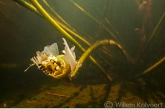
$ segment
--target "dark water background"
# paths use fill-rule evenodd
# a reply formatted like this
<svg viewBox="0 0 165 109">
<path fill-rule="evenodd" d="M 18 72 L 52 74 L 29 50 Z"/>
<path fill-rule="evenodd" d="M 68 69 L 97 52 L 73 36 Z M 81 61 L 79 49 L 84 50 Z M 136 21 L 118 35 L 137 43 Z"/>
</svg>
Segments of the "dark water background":
<svg viewBox="0 0 165 109">
<path fill-rule="evenodd" d="M 11 0 L 0 0 L 0 74 L 0 107 L 74 107 L 104 107 L 103 103 L 112 99 L 107 95 L 111 94 L 110 88 L 119 82 L 119 89 L 114 91 L 119 94 L 111 101 L 122 101 L 122 94 L 127 91 L 132 93 L 134 91 L 130 90 L 129 84 L 135 84 L 134 89 L 137 93 L 135 95 L 145 102 L 159 103 L 165 101 L 164 89 L 165 77 L 165 64 L 163 63 L 147 75 L 142 78 L 142 82 L 137 84 L 131 80 L 128 83 L 123 81 L 131 79 L 126 77 L 135 75 L 142 72 L 157 62 L 164 57 L 165 51 L 165 17 L 163 20 L 151 42 L 145 49 L 145 52 L 139 57 L 140 61 L 136 64 L 141 42 L 140 37 L 135 29 L 142 27 L 143 21 L 141 16 L 138 11 L 138 6 L 134 0 L 74 0 L 74 2 L 81 6 L 99 22 L 102 20 L 102 24 L 106 26 L 108 29 L 112 30 L 117 37 L 118 41 L 110 35 L 109 32 L 101 27 L 100 29 L 98 23 L 76 7 L 70 0 L 51 0 L 47 1 L 58 14 L 75 29 L 77 33 L 85 38 L 92 44 L 103 39 L 111 39 L 116 41 L 121 44 L 128 53 L 131 58 L 130 70 L 129 68 L 128 70 L 125 58 L 116 47 L 110 46 L 106 46 L 113 54 L 113 58 L 103 53 L 101 47 L 93 53 L 94 58 L 100 63 L 109 76 L 110 74 L 114 80 L 112 84 L 109 83 L 101 73 L 101 71 L 89 60 L 85 61 L 82 68 L 81 68 L 77 77 L 73 82 L 67 80 L 59 81 L 45 75 L 35 67 L 30 68 L 26 74 L 24 71 L 28 66 L 31 63 L 30 58 L 34 56 L 36 51 L 42 51 L 45 46 L 56 42 L 59 46 L 60 53 L 64 47 L 62 39 L 63 36 L 50 25 L 46 20 Z M 41 92 L 43 92 L 51 87 L 55 88 L 54 90 L 59 90 L 55 87 L 62 85 L 64 89 L 69 85 L 74 88 L 79 87 L 87 91 L 89 85 L 96 85 L 99 91 L 100 84 L 106 85 L 102 92 L 97 94 L 104 97 L 99 101 L 95 101 L 91 94 L 93 92 L 84 92 L 87 94 L 91 95 L 88 99 L 88 102 L 83 104 L 81 100 L 76 103 L 70 100 L 71 104 L 64 105 L 68 101 L 60 101 L 53 104 L 46 103 L 42 100 L 43 105 L 39 104 L 40 99 L 36 97 L 34 100 L 36 104 L 28 104 L 26 101 Z M 147 32 L 149 37 L 165 11 L 165 0 L 152 0 L 151 9 L 151 21 L 150 27 Z M 83 54 L 76 47 L 77 60 Z M 48 8 L 40 1 L 41 5 L 49 12 L 52 14 Z M 78 39 L 76 40 L 87 49 L 89 47 L 84 44 Z M 120 92 L 125 89 L 125 83 L 129 88 L 125 92 Z M 114 28 L 111 27 L 109 23 L 105 21 L 106 17 Z M 70 47 L 74 45 L 68 41 L 67 41 Z M 141 86 L 144 82 L 145 86 Z M 107 7 L 105 12 L 105 6 Z M 56 98 L 57 100 L 62 98 Z M 50 99 L 45 100 L 49 101 Z"/>
</svg>

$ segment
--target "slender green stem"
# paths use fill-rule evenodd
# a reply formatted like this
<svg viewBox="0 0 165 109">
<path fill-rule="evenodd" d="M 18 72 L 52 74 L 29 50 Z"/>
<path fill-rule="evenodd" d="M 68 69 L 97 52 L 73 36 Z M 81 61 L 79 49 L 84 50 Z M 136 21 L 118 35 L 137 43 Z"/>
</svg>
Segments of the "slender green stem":
<svg viewBox="0 0 165 109">
<path fill-rule="evenodd" d="M 164 18 L 165 20 L 165 12 L 164 12 L 158 23 L 152 33 L 150 37 L 149 36 L 148 44 L 152 38 L 155 34 L 158 29 L 158 28 L 160 25 L 161 24 L 162 24 Z"/>
<path fill-rule="evenodd" d="M 116 42 L 112 40 L 102 40 L 98 42 L 97 42 L 91 46 L 91 47 L 87 49 L 85 53 L 82 55 L 78 61 L 78 62 L 74 71 L 75 72 L 72 72 L 69 76 L 69 77 L 72 81 L 73 76 L 74 78 L 75 76 L 82 65 L 89 55 L 96 49 L 101 46 L 108 45 L 106 44 L 110 45 L 114 45 L 118 47 L 126 57 L 127 58 L 125 50 L 121 47 L 121 45 Z M 105 77 L 109 77 L 107 78 L 112 81 L 112 78 L 106 73 L 103 74 L 107 76 Z"/>
<path fill-rule="evenodd" d="M 75 6 L 83 12 L 97 23 L 100 25 L 100 22 L 96 19 L 84 9 L 79 5 L 72 0 L 70 0 Z M 117 37 L 114 35 L 114 33 L 105 26 L 101 24 L 101 25 L 113 38 L 118 41 Z"/>
<path fill-rule="evenodd" d="M 14 1 L 28 9 L 33 12 L 38 14 L 39 16 L 40 14 L 36 8 L 31 4 L 27 2 L 24 0 L 14 0 Z"/>
<path fill-rule="evenodd" d="M 46 12 L 38 2 L 37 0 L 31 0 L 32 3 L 37 9 L 46 20 L 51 24 L 52 24 L 52 26 L 56 28 L 64 37 L 68 39 L 73 43 L 79 48 L 83 51 L 84 51 L 83 47 L 73 38 L 71 38 L 73 37 L 69 35 L 64 29 L 60 27 L 52 17 Z"/>
<path fill-rule="evenodd" d="M 59 19 L 66 25 L 70 28 L 72 27 L 58 14 L 51 6 L 50 6 L 46 0 L 43 0 L 43 4 L 44 2 L 46 6 L 51 10 L 53 14 L 57 16 L 58 20 Z"/>
<path fill-rule="evenodd" d="M 63 24 L 56 20 L 56 22 L 69 33 L 70 33 L 85 43 L 89 46 L 92 45 L 85 39 L 83 37 L 77 34 L 78 34 L 71 30 L 74 30 L 55 10 L 52 9 L 51 6 L 49 5 L 46 0 L 43 0 L 44 3 L 45 3 L 45 5 L 65 24 L 65 25 L 62 24 Z M 68 26 L 67 28 L 66 26 Z M 67 25 L 65 26 L 65 25 Z M 69 27 L 69 28 L 68 27 Z M 70 29 L 71 28 L 71 29 Z"/>
<path fill-rule="evenodd" d="M 153 65 L 144 71 L 142 71 L 144 72 L 140 74 L 136 76 L 134 77 L 137 78 L 141 77 L 141 76 L 146 74 L 150 72 L 161 64 L 165 61 L 165 57 L 164 57 L 161 59 Z"/>
<path fill-rule="evenodd" d="M 59 22 L 57 23 L 69 33 L 73 35 L 77 38 L 81 40 L 83 42 L 89 46 L 91 46 L 90 42 L 89 42 L 82 36 L 81 36 L 75 32 L 68 28 L 64 25 Z"/>
<path fill-rule="evenodd" d="M 101 29 L 102 24 L 103 26 L 103 21 L 106 13 L 109 2 L 109 0 L 107 0 L 106 5 L 103 12 L 103 15 L 99 24 L 98 30 L 96 34 L 96 37 L 98 37 L 100 33 Z"/>
</svg>

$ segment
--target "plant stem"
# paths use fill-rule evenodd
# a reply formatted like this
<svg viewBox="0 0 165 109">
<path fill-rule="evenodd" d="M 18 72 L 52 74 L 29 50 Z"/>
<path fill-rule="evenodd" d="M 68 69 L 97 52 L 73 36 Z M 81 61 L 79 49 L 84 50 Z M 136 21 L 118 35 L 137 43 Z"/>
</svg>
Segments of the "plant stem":
<svg viewBox="0 0 165 109">
<path fill-rule="evenodd" d="M 158 23 L 152 33 L 148 40 L 148 44 L 152 38 L 155 34 L 161 24 L 162 24 L 163 20 L 164 18 L 165 20 L 165 12 L 164 12 Z"/>
<path fill-rule="evenodd" d="M 102 24 L 95 18 L 84 9 L 79 5 L 72 0 L 70 0 L 77 8 L 83 12 L 89 17 L 93 20 L 98 24 L 102 26 L 117 42 L 118 40 L 118 39 L 111 30 L 108 29 L 110 28 L 108 28 Z"/>
<path fill-rule="evenodd" d="M 147 74 L 157 67 L 165 61 L 165 57 L 164 57 L 161 59 L 153 65 L 144 71 L 142 71 L 144 72 L 138 75 L 134 77 L 137 78 L 138 78 L 146 74 Z"/>
<path fill-rule="evenodd" d="M 91 47 L 87 49 L 85 53 L 82 55 L 78 61 L 78 62 L 74 71 L 75 72 L 72 72 L 69 76 L 69 77 L 71 81 L 74 76 L 75 78 L 75 76 L 82 65 L 89 55 L 96 49 L 101 46 L 108 45 L 114 45 L 118 47 L 122 52 L 126 58 L 127 60 L 128 58 L 126 51 L 121 47 L 121 45 L 116 42 L 112 40 L 102 40 L 98 42 L 97 42 L 91 46 Z M 108 74 L 104 72 L 104 74 L 107 78 L 108 76 L 108 79 L 112 81 L 112 79 Z"/>
<path fill-rule="evenodd" d="M 24 0 L 13 0 L 16 2 L 26 8 L 35 13 L 36 13 L 41 16 L 37 9 L 31 4 L 29 3 Z"/>
</svg>

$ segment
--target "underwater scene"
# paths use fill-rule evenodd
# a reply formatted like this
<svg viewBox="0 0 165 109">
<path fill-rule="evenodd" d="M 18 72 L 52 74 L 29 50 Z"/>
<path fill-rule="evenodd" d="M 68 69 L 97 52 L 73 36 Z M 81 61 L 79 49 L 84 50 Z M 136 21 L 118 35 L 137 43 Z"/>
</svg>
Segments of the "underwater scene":
<svg viewBox="0 0 165 109">
<path fill-rule="evenodd" d="M 116 108 L 161 108 L 165 107 L 165 21 L 165 0 L 0 0 L 0 86 L 0 108 L 58 108 Z"/>
</svg>

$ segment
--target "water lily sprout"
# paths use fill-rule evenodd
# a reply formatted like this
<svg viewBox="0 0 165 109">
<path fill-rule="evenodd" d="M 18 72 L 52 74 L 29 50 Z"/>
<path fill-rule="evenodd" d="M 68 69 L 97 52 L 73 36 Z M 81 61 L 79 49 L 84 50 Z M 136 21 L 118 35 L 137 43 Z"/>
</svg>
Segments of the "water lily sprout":
<svg viewBox="0 0 165 109">
<path fill-rule="evenodd" d="M 73 72 L 77 63 L 76 58 L 75 51 L 74 53 L 75 46 L 74 46 L 70 49 L 65 39 L 63 38 L 62 38 L 64 42 L 65 47 L 63 51 L 64 54 L 59 55 L 59 52 L 57 43 L 53 43 L 52 45 L 45 46 L 43 51 L 42 52 L 38 51 L 36 53 L 37 56 L 32 57 L 31 60 L 33 63 L 24 71 L 26 72 L 31 66 L 36 65 L 38 68 L 39 69 L 43 71 L 46 75 L 51 76 L 57 79 L 61 79 L 65 78 L 69 76 L 69 74 Z"/>
</svg>

